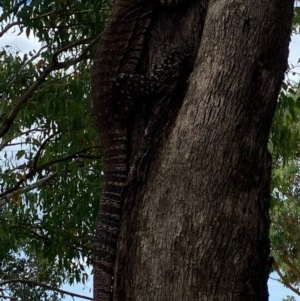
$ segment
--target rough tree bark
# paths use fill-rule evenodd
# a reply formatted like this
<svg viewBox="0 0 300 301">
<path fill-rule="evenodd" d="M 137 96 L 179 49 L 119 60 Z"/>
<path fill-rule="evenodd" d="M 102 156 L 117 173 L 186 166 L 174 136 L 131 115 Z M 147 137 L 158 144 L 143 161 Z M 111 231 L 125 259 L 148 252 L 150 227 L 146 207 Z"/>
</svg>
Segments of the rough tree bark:
<svg viewBox="0 0 300 301">
<path fill-rule="evenodd" d="M 193 1 L 184 9 L 169 10 L 162 7 L 155 13 L 144 60 L 146 73 L 168 52 L 175 48 L 189 52 L 197 58 L 187 86 L 184 81 L 174 93 L 157 99 L 150 113 L 145 113 L 145 108 L 138 111 L 131 138 L 131 156 L 129 181 L 123 195 L 125 204 L 118 246 L 114 288 L 114 300 L 164 301 L 181 300 L 268 301 L 267 280 L 270 266 L 269 253 L 269 193 L 271 161 L 267 148 L 268 135 L 280 87 L 286 69 L 294 0 L 208 0 L 203 1 Z"/>
</svg>

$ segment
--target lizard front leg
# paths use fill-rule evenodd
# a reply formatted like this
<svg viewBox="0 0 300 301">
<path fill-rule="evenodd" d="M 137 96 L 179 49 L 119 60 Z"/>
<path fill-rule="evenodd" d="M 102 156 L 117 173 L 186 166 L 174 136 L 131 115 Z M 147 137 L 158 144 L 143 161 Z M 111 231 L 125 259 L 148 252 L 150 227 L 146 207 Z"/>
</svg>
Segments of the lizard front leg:
<svg viewBox="0 0 300 301">
<path fill-rule="evenodd" d="M 149 77 L 139 74 L 130 74 L 122 73 L 118 75 L 115 84 L 115 93 L 119 95 L 115 99 L 126 99 L 125 105 L 121 106 L 121 102 L 118 103 L 121 110 L 125 110 L 128 112 L 133 110 L 134 105 L 138 105 L 138 98 L 142 101 L 150 97 L 155 97 L 164 94 L 170 94 L 176 87 L 179 80 L 186 77 L 192 70 L 193 64 L 193 57 L 186 51 L 173 50 L 158 64 L 154 65 L 150 74 Z"/>
</svg>

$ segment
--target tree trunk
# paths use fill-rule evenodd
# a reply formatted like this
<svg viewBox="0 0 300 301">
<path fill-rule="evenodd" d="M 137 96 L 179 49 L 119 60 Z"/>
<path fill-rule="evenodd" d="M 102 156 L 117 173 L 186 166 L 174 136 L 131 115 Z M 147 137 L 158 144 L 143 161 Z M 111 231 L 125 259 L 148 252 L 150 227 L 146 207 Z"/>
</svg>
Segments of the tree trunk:
<svg viewBox="0 0 300 301">
<path fill-rule="evenodd" d="M 117 255 L 114 300 L 166 301 L 217 300 L 268 300 L 267 280 L 270 266 L 268 233 L 269 229 L 270 172 L 271 164 L 267 149 L 268 135 L 280 87 L 287 65 L 288 49 L 293 11 L 293 0 L 217 0 L 208 2 L 193 1 L 186 10 L 179 9 L 171 12 L 162 8 L 156 13 L 148 44 L 148 52 L 145 58 L 145 65 L 148 71 L 161 55 L 177 47 L 197 54 L 194 69 L 190 77 L 187 92 L 181 87 L 186 95 L 180 107 L 180 93 L 172 94 L 166 102 L 158 101 L 146 123 L 143 113 L 138 114 L 136 125 L 133 130 L 130 181 L 124 193 L 125 204 Z M 143 149 L 142 144 L 145 127 L 148 135 Z"/>
</svg>

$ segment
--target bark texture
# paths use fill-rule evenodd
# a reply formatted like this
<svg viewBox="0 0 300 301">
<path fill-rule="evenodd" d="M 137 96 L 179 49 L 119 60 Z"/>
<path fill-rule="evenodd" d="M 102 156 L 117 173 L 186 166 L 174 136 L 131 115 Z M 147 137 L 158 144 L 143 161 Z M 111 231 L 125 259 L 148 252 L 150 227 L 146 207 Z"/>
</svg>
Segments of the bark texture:
<svg viewBox="0 0 300 301">
<path fill-rule="evenodd" d="M 186 46 L 192 54 L 198 48 L 195 67 L 190 79 L 188 91 L 181 107 L 179 96 L 173 95 L 166 99 L 167 110 L 160 100 L 148 118 L 148 123 L 141 121 L 144 117 L 139 116 L 132 136 L 131 180 L 124 194 L 125 205 L 118 248 L 115 285 L 115 300 L 155 301 L 202 300 L 238 301 L 247 300 L 264 301 L 268 300 L 267 282 L 269 270 L 269 193 L 271 161 L 267 149 L 268 136 L 280 87 L 286 68 L 293 10 L 293 0 L 217 0 L 202 3 L 203 7 L 208 7 L 202 35 L 203 15 L 196 1 L 188 9 L 168 14 L 162 10 L 157 13 L 148 45 L 148 55 L 145 60 L 145 66 L 150 70 L 151 66 L 165 49 L 171 49 L 176 45 L 182 49 Z M 141 150 L 141 140 L 145 129 L 151 130 L 145 148 Z"/>
</svg>

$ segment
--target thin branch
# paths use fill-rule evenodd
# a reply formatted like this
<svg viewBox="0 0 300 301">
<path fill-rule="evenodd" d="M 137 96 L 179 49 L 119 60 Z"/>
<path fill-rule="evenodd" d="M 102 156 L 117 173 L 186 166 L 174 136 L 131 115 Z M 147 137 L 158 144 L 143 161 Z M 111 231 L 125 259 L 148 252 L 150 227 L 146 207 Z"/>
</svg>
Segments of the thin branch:
<svg viewBox="0 0 300 301">
<path fill-rule="evenodd" d="M 100 147 L 97 146 L 93 147 L 87 148 L 72 154 L 64 156 L 40 166 L 36 166 L 36 168 L 25 174 L 23 176 L 14 186 L 8 189 L 4 192 L 0 194 L 0 207 L 6 205 L 4 204 L 14 197 L 27 192 L 31 190 L 39 187 L 49 180 L 58 175 L 59 173 L 55 172 L 48 176 L 41 179 L 30 185 L 25 185 L 27 186 L 22 187 L 26 180 L 31 179 L 38 173 L 48 168 L 57 163 L 66 161 L 74 159 L 92 159 L 90 160 L 97 159 L 101 158 L 98 156 L 94 156 L 86 155 L 85 153 L 90 150 L 95 149 Z"/>
<path fill-rule="evenodd" d="M 286 254 L 284 257 L 283 255 L 283 260 L 284 262 L 290 269 L 294 274 L 300 276 L 300 271 L 295 264 L 293 264 L 289 258 L 288 254 L 287 256 Z"/>
<path fill-rule="evenodd" d="M 40 132 L 44 132 L 48 130 L 49 132 L 49 127 L 43 127 L 37 126 L 36 128 L 32 128 L 22 132 L 21 131 L 18 133 L 18 137 L 24 136 L 24 135 L 28 136 L 29 134 L 33 132 L 33 133 Z M 16 143 L 12 143 L 10 142 L 16 139 L 16 137 L 12 137 L 12 138 L 5 140 L 0 144 L 0 151 L 7 147 L 18 145 L 26 144 L 30 144 L 30 142 L 23 142 L 23 141 Z"/>
<path fill-rule="evenodd" d="M 11 280 L 7 280 L 0 282 L 0 286 L 2 286 L 13 283 L 22 283 L 30 285 L 39 286 L 45 288 L 45 289 L 55 291 L 65 295 L 65 294 L 70 296 L 84 299 L 89 300 L 93 300 L 93 298 L 86 296 L 74 293 L 57 288 L 43 283 L 27 279 L 9 279 Z"/>
<path fill-rule="evenodd" d="M 279 267 L 276 261 L 275 263 L 274 261 L 273 265 L 273 269 L 276 271 L 279 276 L 281 280 L 280 281 L 288 288 L 296 294 L 300 296 L 300 290 L 291 285 L 291 284 L 286 276 L 281 272 Z"/>
<path fill-rule="evenodd" d="M 87 148 L 69 155 L 64 156 L 56 159 L 38 167 L 38 168 L 34 171 L 39 172 L 50 167 L 55 164 L 66 161 L 74 159 L 78 159 L 82 158 L 83 159 L 92 159 L 90 160 L 98 159 L 96 160 L 101 159 L 101 156 L 95 156 L 85 155 L 84 153 L 88 152 L 87 151 L 99 148 L 99 146 L 97 146 L 93 147 Z"/>
<path fill-rule="evenodd" d="M 79 243 L 76 239 L 82 240 L 82 238 L 80 237 L 75 237 L 71 242 L 67 242 L 66 245 L 67 246 L 80 252 L 85 252 L 90 251 L 93 249 L 92 246 L 85 244 Z M 40 234 L 35 231 L 33 229 L 29 229 L 31 236 L 29 236 L 40 241 L 47 242 L 51 241 L 51 238 L 45 234 Z M 57 229 L 57 231 L 61 231 L 61 229 Z"/>
<path fill-rule="evenodd" d="M 37 169 L 38 161 L 44 148 L 49 141 L 54 137 L 58 135 L 60 133 L 53 133 L 53 134 L 48 136 L 42 143 L 40 147 L 35 155 L 33 159 L 33 165 L 32 169 L 35 170 Z"/>
<path fill-rule="evenodd" d="M 61 48 L 54 52 L 53 57 L 53 58 L 57 59 L 58 55 L 62 53 L 63 52 L 76 47 L 80 45 L 86 44 L 92 41 L 90 40 L 92 39 L 84 39 L 76 41 L 75 41 Z"/>
<path fill-rule="evenodd" d="M 25 164 L 21 164 L 17 166 L 14 166 L 16 167 L 10 169 L 6 169 L 3 173 L 0 173 L 0 176 L 6 176 L 10 174 L 16 172 L 14 171 L 25 170 L 23 169 L 31 167 L 28 165 L 30 164 L 27 164 L 23 163 Z"/>
<path fill-rule="evenodd" d="M 80 56 L 74 59 L 63 63 L 58 61 L 58 57 L 62 52 L 72 48 L 79 45 L 84 43 L 81 41 L 83 40 L 75 42 L 60 49 L 55 52 L 52 57 L 52 61 L 49 64 L 44 70 L 36 81 L 30 85 L 28 89 L 22 94 L 3 122 L 0 128 L 0 137 L 4 136 L 8 132 L 12 125 L 14 120 L 18 114 L 24 104 L 31 98 L 33 94 L 40 86 L 45 80 L 48 75 L 53 71 L 65 68 L 66 69 L 74 65 L 83 60 L 88 58 L 87 54 L 92 47 L 98 40 L 100 38 L 100 34 L 98 37 L 91 41 L 91 42 L 83 51 Z M 86 39 L 83 41 L 87 41 Z"/>
<path fill-rule="evenodd" d="M 8 131 L 11 127 L 14 120 L 18 114 L 21 109 L 21 107 L 25 104 L 44 81 L 51 71 L 55 69 L 55 66 L 52 61 L 49 65 L 42 73 L 40 77 L 22 94 L 8 115 L 5 120 L 4 120 L 0 129 L 0 137 L 1 137 L 8 132 Z"/>
<path fill-rule="evenodd" d="M 43 25 L 43 29 L 52 30 L 50 29 L 54 30 L 71 29 L 83 28 L 81 27 L 85 26 L 89 26 L 94 23 L 90 22 L 87 22 L 83 23 L 83 22 L 81 23 L 72 23 L 64 25 L 51 26 Z"/>
<path fill-rule="evenodd" d="M 96 38 L 91 41 L 89 45 L 85 48 L 81 54 L 81 55 L 76 58 L 75 59 L 64 62 L 58 62 L 58 56 L 63 52 L 75 47 L 83 44 L 83 41 L 89 41 L 89 39 L 86 39 L 74 42 L 70 44 L 65 46 L 58 50 L 53 54 L 53 60 L 56 64 L 56 69 L 53 70 L 64 69 L 68 69 L 69 67 L 74 65 L 83 60 L 88 58 L 87 54 L 94 45 L 99 39 L 100 39 L 101 35 L 100 33 Z"/>
<path fill-rule="evenodd" d="M 38 241 L 48 242 L 53 241 L 51 237 L 44 233 L 44 228 L 40 225 L 43 221 L 39 220 L 40 224 L 28 225 L 30 224 L 20 224 L 13 226 L 8 227 L 11 229 L 24 229 L 31 234 L 29 237 L 33 239 L 40 240 Z M 66 242 L 66 246 L 77 250 L 81 252 L 85 252 L 90 251 L 92 250 L 92 246 L 90 244 L 77 242 L 83 240 L 83 238 L 82 237 L 77 235 L 72 238 L 71 237 L 71 242 Z M 56 233 L 64 232 L 64 229 L 60 228 L 56 228 Z M 1 223 L 9 223 L 9 219 L 1 219 Z M 89 237 L 91 241 L 93 236 L 89 236 Z M 85 239 L 87 238 L 86 236 Z"/>
<path fill-rule="evenodd" d="M 46 46 L 44 46 L 40 48 L 36 54 L 30 57 L 31 58 L 27 60 L 20 69 L 19 71 L 18 69 L 19 74 L 29 63 L 32 63 L 35 59 L 39 57 L 42 51 L 48 47 Z M 10 83 L 11 85 L 14 81 L 13 79 L 12 82 Z"/>
<path fill-rule="evenodd" d="M 20 188 L 21 184 L 24 183 L 25 180 L 21 180 L 11 189 L 9 189 L 13 192 L 9 193 L 3 193 L 0 198 L 0 207 L 3 206 L 13 198 L 21 194 L 23 194 L 27 192 L 37 188 L 51 180 L 55 177 L 57 176 L 57 172 L 55 172 L 50 175 L 41 179 L 30 185 L 26 185 L 26 186 Z"/>
<path fill-rule="evenodd" d="M 20 25 L 24 23 L 17 21 L 19 22 L 15 21 L 17 22 L 13 22 L 7 25 L 3 30 L 3 31 L 0 32 L 0 39 L 8 30 L 17 25 Z"/>
<path fill-rule="evenodd" d="M 53 15 L 54 13 L 56 14 L 63 13 L 64 15 L 68 14 L 69 16 L 79 14 L 88 14 L 92 13 L 92 10 L 73 11 L 67 11 L 62 9 L 58 9 L 58 10 L 51 11 L 47 13 L 41 14 L 35 17 L 33 17 L 33 21 L 35 19 L 39 19 Z"/>
</svg>

